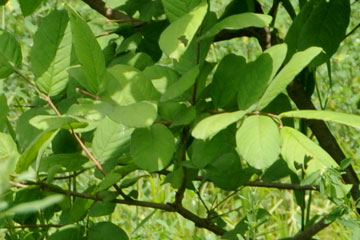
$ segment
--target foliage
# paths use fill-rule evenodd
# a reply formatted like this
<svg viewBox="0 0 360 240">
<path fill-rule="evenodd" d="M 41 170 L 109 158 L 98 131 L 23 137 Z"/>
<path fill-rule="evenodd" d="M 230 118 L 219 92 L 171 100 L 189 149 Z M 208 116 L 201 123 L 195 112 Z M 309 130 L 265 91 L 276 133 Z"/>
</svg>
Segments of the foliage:
<svg viewBox="0 0 360 240">
<path fill-rule="evenodd" d="M 167 0 L 117 1 L 85 0 L 81 3 L 71 4 L 64 1 L 12 1 L 1 1 L 3 19 L 8 18 L 0 30 L 0 78 L 5 79 L 0 94 L 0 225 L 4 239 L 133 239 L 156 238 L 192 237 L 197 238 L 252 239 L 274 238 L 309 239 L 325 228 L 330 229 L 334 221 L 353 231 L 353 237 L 360 231 L 358 200 L 360 196 L 359 181 L 353 168 L 354 160 L 345 153 L 331 133 L 327 124 L 334 123 L 352 128 L 360 128 L 360 118 L 354 114 L 332 111 L 323 104 L 316 74 L 327 66 L 330 86 L 337 83 L 331 77 L 331 59 L 343 42 L 354 33 L 349 27 L 357 4 L 348 0 L 274 0 L 270 6 L 268 1 L 240 0 L 225 1 L 220 9 L 214 0 Z M 239 37 L 251 37 L 259 51 L 251 56 L 238 53 L 252 45 L 227 47 L 235 50 L 228 54 L 222 51 L 222 57 L 213 57 L 217 50 Z M 287 221 L 273 214 L 279 204 L 289 201 L 298 205 L 295 228 L 288 227 Z M 277 203 L 259 201 L 266 196 L 279 195 L 279 191 L 269 188 L 290 189 L 292 194 L 276 196 Z M 24 18 L 26 32 L 10 27 L 18 21 L 11 11 L 21 13 Z M 156 232 L 136 233 L 157 215 Z M 331 206 L 319 214 L 311 207 L 325 201 Z M 284 35 L 280 20 L 285 14 L 290 19 Z M 312 100 L 320 101 L 321 110 L 315 108 Z M 186 219 L 185 225 L 175 217 L 174 213 Z M 171 216 L 161 221 L 162 214 Z M 274 223 L 282 226 L 271 230 Z M 134 208 L 151 210 L 130 211 Z M 197 228 L 206 229 L 198 234 Z M 258 187 L 268 188 L 261 192 Z"/>
</svg>

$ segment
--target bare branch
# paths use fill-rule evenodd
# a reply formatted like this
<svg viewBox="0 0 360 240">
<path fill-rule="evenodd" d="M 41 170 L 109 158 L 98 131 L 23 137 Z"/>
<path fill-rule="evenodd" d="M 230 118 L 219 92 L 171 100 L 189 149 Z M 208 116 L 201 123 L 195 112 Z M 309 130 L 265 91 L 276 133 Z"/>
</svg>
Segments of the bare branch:
<svg viewBox="0 0 360 240">
<path fill-rule="evenodd" d="M 300 232 L 294 236 L 291 240 L 300 240 L 309 239 L 322 230 L 327 227 L 336 220 L 335 219 L 335 218 L 330 221 L 327 221 L 327 216 L 324 217 L 316 223 L 310 227 L 301 232 Z"/>
<path fill-rule="evenodd" d="M 175 204 L 168 204 L 151 202 L 135 200 L 131 199 L 115 199 L 110 202 L 124 205 L 137 206 L 163 210 L 169 212 L 176 212 L 185 218 L 195 223 L 196 226 L 200 228 L 204 228 L 218 235 L 222 235 L 226 233 L 226 230 L 223 229 L 210 222 L 208 219 L 199 217 L 187 209 L 179 205 Z M 61 188 L 56 186 L 47 184 L 43 182 L 33 182 L 29 181 L 24 185 L 34 185 L 38 186 L 42 189 L 51 192 L 62 194 L 69 196 L 74 196 L 80 198 L 89 199 L 97 201 L 104 201 L 101 197 L 97 195 L 86 194 L 67 190 Z"/>
<path fill-rule="evenodd" d="M 111 8 L 107 8 L 104 1 L 100 0 L 81 0 L 84 2 L 90 6 L 90 7 L 98 12 L 110 20 L 112 20 L 116 21 L 120 23 L 124 23 L 128 22 L 132 24 L 134 26 L 138 26 L 144 24 L 141 20 L 133 18 L 117 10 Z"/>
</svg>

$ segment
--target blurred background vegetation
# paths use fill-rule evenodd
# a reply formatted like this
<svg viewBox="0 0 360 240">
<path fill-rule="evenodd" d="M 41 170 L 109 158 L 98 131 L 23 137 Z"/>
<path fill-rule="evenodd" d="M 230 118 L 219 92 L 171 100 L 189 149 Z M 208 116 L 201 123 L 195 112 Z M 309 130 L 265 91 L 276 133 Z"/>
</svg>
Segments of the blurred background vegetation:
<svg viewBox="0 0 360 240">
<path fill-rule="evenodd" d="M 292 191 L 244 187 L 235 193 L 227 192 L 215 187 L 210 183 L 204 183 L 199 192 L 207 206 L 220 204 L 219 210 L 228 226 L 233 227 L 245 216 L 260 208 L 268 209 L 270 221 L 254 222 L 254 228 L 257 239 L 272 239 L 284 237 L 295 234 L 300 228 L 300 209 L 294 199 Z M 330 110 L 358 114 L 360 105 L 360 29 L 344 41 L 331 61 L 331 73 L 325 64 L 318 68 L 316 76 L 318 91 L 314 93 L 313 99 L 318 109 L 323 108 Z M 215 235 L 205 230 L 195 228 L 194 224 L 173 213 L 165 213 L 159 210 L 148 209 L 121 205 L 113 213 L 110 220 L 124 229 L 132 239 L 218 239 Z M 88 22 L 95 35 L 101 35 L 116 27 L 116 23 L 108 21 L 102 16 L 96 13 L 80 1 L 62 0 L 49 0 L 38 9 L 35 14 L 24 18 L 16 1 L 10 0 L 7 5 L 1 8 L 1 27 L 14 34 L 22 46 L 23 56 L 29 56 L 29 52 L 32 45 L 32 38 L 36 30 L 40 18 L 47 15 L 52 9 L 68 4 L 77 9 Z M 16 75 L 12 75 L 7 79 L 0 80 L 0 94 L 5 92 L 10 108 L 10 122 L 15 125 L 19 115 L 37 103 L 34 91 L 27 86 L 25 82 Z M 233 53 L 244 56 L 249 61 L 253 60 L 261 53 L 261 49 L 256 39 L 244 37 L 227 41 L 215 43 L 211 46 L 207 61 L 216 62 L 229 53 Z M 156 202 L 167 202 L 173 197 L 168 195 L 172 187 L 168 184 L 162 184 L 165 178 L 155 175 L 151 175 L 138 181 L 135 187 L 139 192 L 139 199 L 150 199 Z M 342 125 L 330 125 L 333 133 L 348 156 L 354 159 L 355 168 L 359 174 L 360 150 L 360 132 Z M 359 239 L 360 233 L 355 233 L 349 228 L 337 221 L 316 236 L 320 239 Z M 276 26 L 282 39 L 291 23 L 291 19 L 282 6 L 278 13 Z M 314 193 L 313 198 L 312 213 L 321 215 L 330 211 L 332 205 L 330 201 L 325 201 Z M 203 205 L 193 199 L 197 198 L 193 192 L 187 192 L 184 202 L 185 206 L 200 215 L 205 215 L 206 211 Z M 347 32 L 354 28 L 360 21 L 360 1 L 353 1 L 351 22 Z M 211 8 L 220 16 L 229 0 L 210 0 Z M 89 184 L 86 174 L 77 179 L 80 190 L 85 188 Z M 26 59 L 22 69 L 23 74 L 31 77 L 30 66 Z M 113 36 L 98 37 L 101 46 L 105 47 L 107 43 Z M 269 10 L 273 1 L 261 0 L 265 13 Z M 107 3 L 111 5 L 115 4 L 119 5 L 127 0 L 108 0 Z M 298 12 L 297 1 L 291 1 Z M 167 59 L 162 57 L 161 61 L 166 65 Z M 98 218 L 99 221 L 110 219 Z M 136 172 L 140 175 L 145 173 Z"/>
</svg>

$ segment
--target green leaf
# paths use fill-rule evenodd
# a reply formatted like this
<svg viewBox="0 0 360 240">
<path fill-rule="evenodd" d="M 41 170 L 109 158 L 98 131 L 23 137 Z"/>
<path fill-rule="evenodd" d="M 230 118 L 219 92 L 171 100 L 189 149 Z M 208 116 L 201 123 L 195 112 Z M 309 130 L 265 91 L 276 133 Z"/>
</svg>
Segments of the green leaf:
<svg viewBox="0 0 360 240">
<path fill-rule="evenodd" d="M 21 49 L 19 44 L 16 40 L 13 35 L 8 32 L 4 30 L 0 29 L 0 80 L 1 78 L 5 78 L 7 77 L 15 71 L 15 68 L 19 68 L 21 64 L 22 58 Z"/>
<path fill-rule="evenodd" d="M 162 4 L 163 4 L 166 15 L 170 22 L 174 22 L 175 21 L 181 17 L 187 14 L 194 8 L 200 4 L 204 0 L 162 0 Z"/>
<path fill-rule="evenodd" d="M 159 65 L 154 65 L 147 67 L 143 72 L 143 73 L 147 78 L 151 79 L 152 83 L 158 92 L 164 94 L 165 92 L 168 88 L 170 86 L 178 80 L 179 76 L 179 74 L 174 70 L 168 67 Z"/>
<path fill-rule="evenodd" d="M 8 185 L 9 175 L 14 169 L 16 164 L 16 162 L 20 155 L 19 155 L 16 144 L 13 140 L 9 134 L 3 133 L 0 132 L 0 167 L 1 165 L 0 172 L 0 195 L 4 192 Z"/>
<path fill-rule="evenodd" d="M 88 162 L 88 158 L 78 153 L 65 153 L 61 154 L 54 154 L 47 157 L 41 159 L 38 171 L 41 172 L 48 172 L 53 166 L 58 165 L 64 169 L 62 169 L 57 172 L 66 172 L 77 171 L 81 169 L 82 169 L 82 165 Z"/>
<path fill-rule="evenodd" d="M 128 127 L 138 128 L 151 126 L 155 120 L 157 116 L 157 105 L 149 102 L 139 102 L 125 106 L 120 106 L 114 107 L 113 112 L 108 115 L 113 121 L 123 124 Z"/>
<path fill-rule="evenodd" d="M 5 95 L 4 94 L 0 94 L 0 110 L 1 108 L 0 115 L 0 132 L 3 132 L 5 130 L 7 123 L 7 117 L 9 110 L 7 103 L 7 99 Z"/>
<path fill-rule="evenodd" d="M 43 133 L 36 138 L 29 147 L 21 156 L 17 163 L 16 168 L 16 173 L 20 173 L 28 169 L 35 159 L 40 149 L 46 146 L 51 142 L 52 138 L 56 135 L 57 131 L 58 130 L 51 130 L 53 131 L 48 131 Z"/>
<path fill-rule="evenodd" d="M 284 90 L 287 86 L 296 76 L 296 75 L 300 73 L 302 69 L 308 65 L 312 59 L 318 55 L 321 51 L 321 48 L 316 47 L 312 47 L 300 52 L 296 53 L 279 73 L 272 81 L 267 88 L 265 92 L 259 101 L 257 109 L 261 109 L 265 107 L 279 94 Z"/>
<path fill-rule="evenodd" d="M 357 128 L 360 128 L 360 116 L 358 116 L 354 114 L 349 114 L 337 112 L 328 111 L 310 110 L 302 110 L 298 111 L 292 111 L 279 114 L 281 118 L 286 117 L 296 118 L 313 119 L 327 121 L 335 122 L 338 123 Z"/>
<path fill-rule="evenodd" d="M 0 5 L 5 5 L 8 1 L 9 0 L 0 0 Z"/>
<path fill-rule="evenodd" d="M 35 138 L 39 136 L 42 132 L 42 131 L 37 128 L 36 128 L 29 123 L 30 119 L 38 115 L 40 115 L 49 114 L 42 108 L 33 108 L 24 112 L 19 118 L 16 123 L 16 133 L 17 139 L 19 143 L 20 148 L 19 150 L 21 151 L 29 146 Z"/>
<path fill-rule="evenodd" d="M 230 16 L 220 21 L 204 34 L 201 36 L 200 40 L 210 37 L 214 36 L 222 30 L 224 29 L 231 30 L 237 30 L 250 27 L 264 28 L 270 24 L 272 20 L 272 17 L 268 15 L 251 13 L 241 13 L 243 14 L 238 14 Z"/>
<path fill-rule="evenodd" d="M 172 133 L 166 126 L 159 124 L 155 124 L 149 129 L 136 129 L 133 133 L 131 139 L 131 145 L 130 152 L 133 159 L 136 165 L 143 169 L 150 171 L 150 172 L 162 170 L 171 162 L 172 156 L 175 150 L 175 146 L 174 137 Z"/>
<path fill-rule="evenodd" d="M 72 129 L 83 128 L 88 126 L 88 123 L 80 120 L 76 118 L 67 116 L 47 115 L 38 115 L 30 119 L 29 123 L 33 126 L 41 130 L 45 131 L 49 131 L 59 129 Z"/>
<path fill-rule="evenodd" d="M 108 202 L 96 202 L 91 208 L 89 212 L 89 216 L 93 217 L 97 217 L 104 216 L 112 214 L 115 209 L 116 203 Z"/>
<path fill-rule="evenodd" d="M 88 229 L 88 240 L 127 240 L 129 239 L 125 231 L 116 225 L 110 222 L 98 222 Z"/>
<path fill-rule="evenodd" d="M 235 190 L 239 187 L 245 182 L 249 180 L 253 173 L 253 171 L 249 171 L 249 169 L 242 169 L 241 162 L 238 154 L 233 150 L 232 152 L 226 153 L 218 158 L 218 159 L 207 167 L 207 172 L 211 181 L 216 185 L 221 188 L 225 190 Z"/>
<path fill-rule="evenodd" d="M 265 50 L 264 53 L 269 54 L 272 60 L 272 68 L 270 80 L 274 79 L 273 78 L 277 73 L 284 61 L 286 57 L 288 47 L 287 46 L 284 42 L 283 44 L 278 44 L 271 47 Z"/>
<path fill-rule="evenodd" d="M 192 132 L 192 136 L 198 139 L 200 139 L 205 140 L 210 139 L 216 135 L 217 133 L 226 128 L 233 123 L 237 122 L 238 121 L 244 116 L 246 112 L 244 111 L 235 111 L 237 112 L 227 113 L 222 113 L 211 116 L 204 119 L 199 122 L 195 127 Z"/>
<path fill-rule="evenodd" d="M 71 31 L 73 39 L 73 44 L 76 54 L 77 58 L 81 65 L 87 80 L 87 83 L 89 88 L 88 90 L 96 94 L 101 92 L 105 89 L 104 81 L 106 74 L 105 60 L 103 54 L 99 45 L 94 35 L 89 27 L 83 19 L 72 9 L 68 8 L 69 17 L 71 26 Z"/>
<path fill-rule="evenodd" d="M 215 106 L 215 107 L 219 108 L 223 108 L 235 101 L 235 97 L 237 93 L 239 84 L 246 72 L 246 58 L 232 54 L 228 54 L 220 62 L 214 75 L 213 80 L 210 86 L 210 93 Z"/>
<path fill-rule="evenodd" d="M 53 205 L 62 201 L 64 197 L 63 195 L 56 194 L 47 197 L 43 199 L 24 203 L 19 204 L 13 207 L 7 211 L 7 213 L 12 214 L 25 214 L 30 213 L 37 212 L 40 210 L 45 209 Z"/>
<path fill-rule="evenodd" d="M 122 105 L 127 105 L 132 104 L 139 101 L 149 100 L 157 100 L 160 98 L 160 94 L 153 85 L 150 79 L 147 78 L 144 74 L 134 67 L 123 65 L 118 64 L 108 69 L 109 77 L 109 81 L 105 95 L 105 97 L 108 97 L 117 104 Z"/>
<path fill-rule="evenodd" d="M 238 90 L 237 101 L 239 109 L 244 110 L 248 108 L 258 100 L 261 96 L 266 88 L 271 76 L 272 72 L 272 59 L 269 54 L 265 53 L 257 58 L 254 62 L 251 62 L 246 65 L 245 72 L 244 76 L 241 76 L 241 80 L 238 84 Z"/>
<path fill-rule="evenodd" d="M 305 156 L 309 156 L 313 158 L 308 163 L 308 167 L 305 171 L 309 174 L 316 171 L 321 171 L 328 167 L 335 167 L 338 165 L 327 152 L 300 132 L 292 128 L 288 127 L 283 127 L 280 132 L 281 132 L 281 139 L 282 145 L 281 150 L 281 154 L 286 162 L 287 162 L 290 169 L 296 172 L 295 163 L 304 164 Z"/>
<path fill-rule="evenodd" d="M 222 131 L 214 136 L 210 141 L 206 141 L 195 139 L 192 144 L 189 150 L 189 154 L 191 161 L 193 165 L 200 169 L 204 168 L 215 161 L 221 156 L 234 150 L 235 149 L 233 141 L 233 137 L 228 136 L 234 136 L 233 129 L 231 128 L 227 128 Z"/>
<path fill-rule="evenodd" d="M 269 167 L 278 159 L 280 151 L 280 136 L 279 129 L 277 125 L 274 120 L 266 116 L 257 115 L 246 118 L 242 125 L 239 129 L 236 134 L 236 140 L 237 148 L 240 154 L 249 164 L 255 168 L 259 169 L 264 170 Z"/>
<path fill-rule="evenodd" d="M 32 1 L 26 0 L 18 0 L 18 1 L 20 5 L 21 11 L 24 16 L 27 16 L 33 13 L 40 5 L 43 1 L 44 0 L 30 0 Z"/>
<path fill-rule="evenodd" d="M 187 14 L 178 19 L 172 23 L 164 30 L 160 36 L 159 43 L 160 47 L 164 53 L 170 57 L 178 60 L 180 57 L 186 50 L 190 43 L 193 39 L 205 16 L 207 12 L 208 5 L 204 2 Z"/>
<path fill-rule="evenodd" d="M 128 148 L 130 144 L 130 140 L 133 129 L 125 127 L 124 125 L 115 122 L 106 117 L 106 118 L 102 120 L 100 124 L 95 131 L 93 140 L 92 145 L 93 152 L 95 156 L 101 163 L 105 163 L 109 160 L 116 158 L 120 158 L 124 151 Z"/>
<path fill-rule="evenodd" d="M 65 10 L 55 10 L 46 17 L 41 20 L 38 30 L 34 37 L 34 44 L 32 48 L 30 58 L 33 72 L 36 78 L 36 83 L 41 91 L 50 96 L 56 95 L 65 89 L 68 79 L 68 74 L 67 69 L 70 65 L 71 51 L 72 43 L 68 15 Z"/>
<path fill-rule="evenodd" d="M 182 95 L 185 91 L 189 89 L 193 86 L 200 71 L 199 66 L 196 66 L 186 73 L 178 80 L 167 89 L 160 99 L 162 101 L 166 101 L 171 100 Z"/>
<path fill-rule="evenodd" d="M 48 237 L 48 240 L 65 240 L 63 239 L 70 240 L 79 240 L 83 239 L 84 230 L 82 226 L 78 225 L 68 225 L 70 226 L 65 226 L 59 229 Z"/>
<path fill-rule="evenodd" d="M 116 58 L 109 63 L 109 66 L 113 66 L 119 64 L 127 65 L 132 66 L 140 70 L 142 70 L 149 66 L 153 65 L 154 63 L 152 59 L 148 54 L 142 52 L 132 53 L 134 52 L 129 52 Z"/>
<path fill-rule="evenodd" d="M 317 46 L 322 48 L 325 51 L 312 61 L 311 66 L 315 67 L 329 60 L 331 57 L 337 50 L 340 44 L 345 39 L 346 30 L 349 24 L 350 16 L 350 0 L 312 0 L 307 2 L 295 19 L 288 31 L 285 40 L 289 47 L 289 52 L 288 57 L 290 57 L 294 52 L 303 50 L 313 46 Z"/>
</svg>

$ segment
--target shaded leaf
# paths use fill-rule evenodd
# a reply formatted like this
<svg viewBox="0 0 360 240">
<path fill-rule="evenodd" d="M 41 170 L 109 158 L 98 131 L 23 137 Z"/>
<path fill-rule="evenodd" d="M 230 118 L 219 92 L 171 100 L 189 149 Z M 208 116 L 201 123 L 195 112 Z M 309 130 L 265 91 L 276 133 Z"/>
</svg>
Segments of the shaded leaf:
<svg viewBox="0 0 360 240">
<path fill-rule="evenodd" d="M 160 99 L 162 101 L 166 101 L 171 100 L 182 95 L 185 91 L 189 89 L 193 86 L 200 71 L 199 66 L 195 66 L 180 78 L 167 89 Z"/>
<path fill-rule="evenodd" d="M 8 32 L 4 30 L 0 29 L 0 80 L 1 78 L 5 78 L 7 77 L 15 71 L 15 68 L 19 68 L 21 64 L 22 58 L 21 49 L 19 44 L 16 40 L 13 35 Z"/>
<path fill-rule="evenodd" d="M 116 225 L 110 222 L 98 222 L 88 229 L 88 240 L 127 240 L 129 239 L 126 233 L 126 232 Z"/>
<path fill-rule="evenodd" d="M 214 36 L 222 30 L 224 29 L 231 30 L 237 30 L 250 27 L 254 27 L 263 28 L 269 25 L 272 20 L 272 17 L 268 15 L 252 13 L 241 13 L 243 14 L 238 14 L 230 16 L 220 21 L 216 24 L 209 30 L 202 35 L 200 39 L 202 39 Z"/>
<path fill-rule="evenodd" d="M 289 47 L 289 52 L 288 57 L 292 56 L 297 51 L 301 51 L 312 46 L 317 46 L 322 48 L 324 52 L 314 59 L 310 65 L 315 67 L 329 60 L 339 47 L 340 43 L 344 40 L 350 17 L 350 0 L 312 0 L 307 2 L 296 17 L 287 34 L 285 40 Z"/>
<path fill-rule="evenodd" d="M 33 126 L 41 130 L 45 131 L 49 131 L 58 129 L 62 128 L 63 129 L 72 129 L 83 128 L 89 125 L 88 124 L 88 123 L 84 121 L 80 121 L 79 119 L 73 117 L 67 116 L 61 115 L 63 116 L 51 115 L 38 115 L 30 119 L 29 123 Z"/>
<path fill-rule="evenodd" d="M 30 58 L 33 72 L 36 78 L 36 83 L 41 91 L 50 96 L 56 95 L 65 89 L 68 79 L 68 74 L 67 69 L 70 65 L 71 51 L 72 42 L 71 37 L 70 27 L 68 23 L 68 13 L 64 10 L 54 10 L 47 16 L 41 20 L 37 31 L 34 37 L 34 44 L 32 48 Z"/>
<path fill-rule="evenodd" d="M 136 165 L 143 169 L 147 170 L 151 172 L 161 170 L 167 166 L 171 162 L 172 156 L 175 150 L 175 146 L 174 137 L 172 133 L 168 128 L 163 125 L 159 124 L 155 124 L 149 129 L 135 129 L 132 135 L 131 140 L 131 146 L 130 151 Z"/>
<path fill-rule="evenodd" d="M 128 128 L 121 124 L 117 123 L 113 121 L 108 118 L 104 118 L 95 131 L 93 140 L 92 145 L 93 152 L 95 156 L 101 163 L 105 163 L 107 161 L 115 158 L 119 158 L 130 145 L 130 140 L 133 129 Z"/>
<path fill-rule="evenodd" d="M 30 0 L 32 1 L 26 0 L 18 0 L 23 15 L 26 16 L 27 16 L 33 13 L 40 5 L 43 1 L 44 0 Z"/>
<path fill-rule="evenodd" d="M 153 124 L 157 116 L 157 105 L 149 102 L 138 102 L 125 106 L 120 106 L 114 107 L 113 112 L 107 115 L 115 122 L 123 124 L 128 127 L 134 127 L 136 128 L 147 127 Z"/>
<path fill-rule="evenodd" d="M 83 19 L 72 9 L 68 8 L 69 17 L 70 21 L 72 37 L 73 37 L 73 44 L 76 54 L 77 58 L 81 65 L 87 80 L 88 90 L 94 93 L 99 93 L 103 91 L 105 86 L 104 81 L 106 74 L 105 61 L 104 56 L 98 43 L 94 35 L 89 27 Z"/>
<path fill-rule="evenodd" d="M 166 15 L 170 22 L 174 22 L 175 21 L 181 17 L 187 14 L 194 8 L 200 4 L 204 0 L 162 0 L 162 4 L 163 4 Z"/>
</svg>

